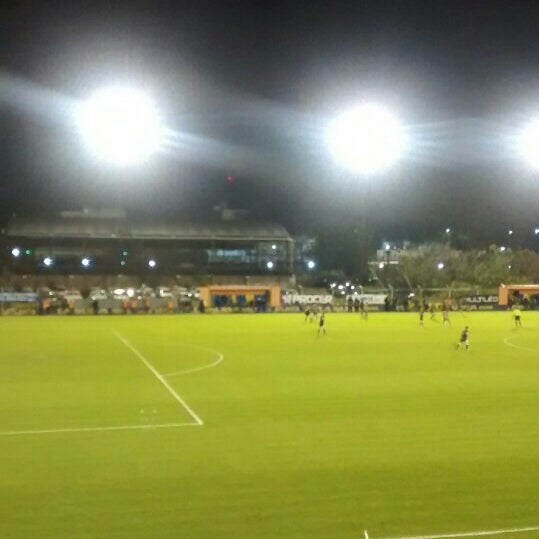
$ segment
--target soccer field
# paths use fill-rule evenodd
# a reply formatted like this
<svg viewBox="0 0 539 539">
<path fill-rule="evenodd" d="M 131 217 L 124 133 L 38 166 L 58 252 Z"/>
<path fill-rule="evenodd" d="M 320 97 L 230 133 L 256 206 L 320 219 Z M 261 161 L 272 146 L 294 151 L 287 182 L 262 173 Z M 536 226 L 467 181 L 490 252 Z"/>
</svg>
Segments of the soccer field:
<svg viewBox="0 0 539 539">
<path fill-rule="evenodd" d="M 539 313 L 523 313 L 523 327 L 514 330 L 510 313 L 452 314 L 452 328 L 426 318 L 423 329 L 416 314 L 371 314 L 367 322 L 357 314 L 327 314 L 327 336 L 317 337 L 316 323 L 305 322 L 303 314 L 58 317 L 0 318 L 2 345 L 0 356 L 0 539 L 225 539 L 340 539 L 439 536 L 516 529 L 497 535 L 506 539 L 539 538 Z M 463 326 L 470 325 L 470 351 L 454 350 Z"/>
</svg>

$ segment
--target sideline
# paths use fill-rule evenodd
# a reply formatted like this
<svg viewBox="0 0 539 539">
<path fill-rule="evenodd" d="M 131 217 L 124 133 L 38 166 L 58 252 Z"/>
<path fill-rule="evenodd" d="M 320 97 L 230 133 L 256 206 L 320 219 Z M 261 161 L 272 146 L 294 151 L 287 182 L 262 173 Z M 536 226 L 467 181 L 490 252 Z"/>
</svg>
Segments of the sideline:
<svg viewBox="0 0 539 539">
<path fill-rule="evenodd" d="M 493 530 L 485 530 L 470 532 L 426 535 L 406 536 L 382 538 L 380 539 L 446 539 L 470 537 L 491 536 L 501 535 L 522 533 L 534 531 L 539 531 L 539 526 L 534 526 L 532 527 L 513 528 Z"/>
</svg>

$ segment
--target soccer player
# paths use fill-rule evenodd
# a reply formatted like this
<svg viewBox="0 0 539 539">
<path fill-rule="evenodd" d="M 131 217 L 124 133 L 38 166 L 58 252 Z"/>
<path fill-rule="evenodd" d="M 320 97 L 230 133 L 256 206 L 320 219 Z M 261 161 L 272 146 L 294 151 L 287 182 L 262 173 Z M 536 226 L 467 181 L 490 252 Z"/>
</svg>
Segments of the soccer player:
<svg viewBox="0 0 539 539">
<path fill-rule="evenodd" d="M 434 304 L 432 303 L 430 306 L 429 310 L 430 312 L 430 318 L 431 320 L 435 320 L 435 315 L 436 309 Z"/>
<path fill-rule="evenodd" d="M 307 322 L 311 313 L 310 309 L 307 307 L 305 311 L 305 320 L 304 318 L 305 323 Z"/>
<path fill-rule="evenodd" d="M 317 335 L 319 336 L 322 331 L 324 335 L 326 334 L 325 319 L 325 314 L 323 311 L 319 320 L 319 325 Z"/>
<path fill-rule="evenodd" d="M 456 349 L 457 350 L 459 350 L 461 344 L 465 344 L 465 350 L 468 351 L 469 347 L 469 340 L 468 336 L 469 330 L 468 326 L 466 326 L 461 333 L 460 340 L 458 344 L 457 342 Z"/>
<path fill-rule="evenodd" d="M 515 327 L 523 325 L 521 323 L 521 312 L 519 308 L 517 306 L 514 310 L 513 308 L 513 316 L 515 323 Z"/>
<path fill-rule="evenodd" d="M 424 311 L 423 307 L 420 307 L 419 315 L 420 319 L 420 326 L 424 326 Z"/>
<path fill-rule="evenodd" d="M 445 325 L 446 321 L 450 326 L 452 325 L 450 320 L 449 317 L 449 308 L 446 306 L 444 306 L 442 314 L 443 314 L 443 324 Z"/>
<path fill-rule="evenodd" d="M 362 303 L 360 307 L 361 309 L 361 318 L 367 320 L 368 318 L 368 304 L 366 301 L 362 301 Z"/>
</svg>

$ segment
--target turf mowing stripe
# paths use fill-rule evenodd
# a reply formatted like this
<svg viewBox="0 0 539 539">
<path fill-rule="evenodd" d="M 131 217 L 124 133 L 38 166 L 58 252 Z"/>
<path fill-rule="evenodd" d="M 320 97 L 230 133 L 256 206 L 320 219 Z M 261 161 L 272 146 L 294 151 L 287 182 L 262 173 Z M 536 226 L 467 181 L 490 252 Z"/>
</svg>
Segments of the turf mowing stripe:
<svg viewBox="0 0 539 539">
<path fill-rule="evenodd" d="M 485 531 L 465 532 L 458 533 L 438 534 L 429 535 L 407 536 L 384 538 L 382 539 L 442 539 L 461 538 L 470 537 L 491 536 L 509 534 L 522 533 L 534 531 L 539 531 L 539 527 L 524 527 L 522 528 L 502 529 Z"/>
<path fill-rule="evenodd" d="M 115 331 L 112 333 L 128 348 L 135 354 L 154 375 L 168 391 L 185 409 L 195 421 L 199 425 L 204 425 L 203 421 L 175 390 L 173 389 L 167 381 L 143 355 L 135 348 L 130 343 L 130 342 L 121 335 Z"/>
<path fill-rule="evenodd" d="M 161 429 L 168 428 L 174 428 L 190 426 L 199 426 L 199 424 L 190 422 L 191 423 L 174 423 L 145 425 L 127 425 L 98 427 L 80 427 L 70 428 L 48 429 L 9 431 L 0 432 L 0 436 L 19 436 L 28 435 L 64 433 L 94 432 L 105 431 L 141 430 Z"/>
</svg>

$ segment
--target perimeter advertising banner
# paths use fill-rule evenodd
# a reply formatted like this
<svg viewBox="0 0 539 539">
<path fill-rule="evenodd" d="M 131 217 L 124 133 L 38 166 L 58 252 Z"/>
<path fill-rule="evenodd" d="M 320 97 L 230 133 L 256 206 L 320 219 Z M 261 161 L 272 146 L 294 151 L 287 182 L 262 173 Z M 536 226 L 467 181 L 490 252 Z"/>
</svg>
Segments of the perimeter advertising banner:
<svg viewBox="0 0 539 539">
<path fill-rule="evenodd" d="M 315 295 L 303 294 L 284 294 L 282 297 L 282 303 L 284 306 L 297 305 L 295 304 L 306 305 L 316 304 L 323 305 L 331 305 L 333 301 L 333 296 L 330 294 Z"/>
<path fill-rule="evenodd" d="M 497 295 L 468 295 L 463 298 L 463 303 L 471 310 L 493 310 L 499 308 L 499 299 Z"/>
<path fill-rule="evenodd" d="M 38 298 L 37 294 L 33 293 L 26 293 L 20 292 L 22 293 L 12 292 L 0 292 L 0 303 L 20 303 L 37 302 Z"/>
</svg>

